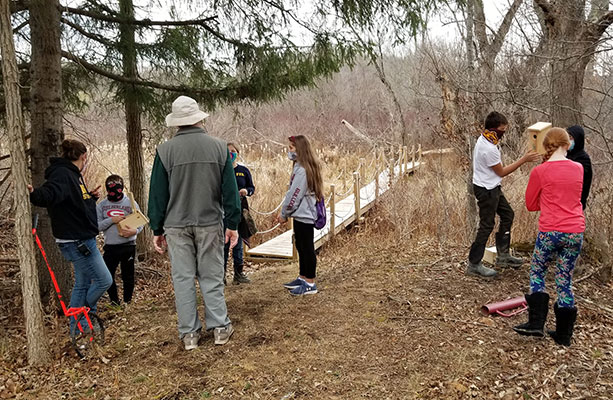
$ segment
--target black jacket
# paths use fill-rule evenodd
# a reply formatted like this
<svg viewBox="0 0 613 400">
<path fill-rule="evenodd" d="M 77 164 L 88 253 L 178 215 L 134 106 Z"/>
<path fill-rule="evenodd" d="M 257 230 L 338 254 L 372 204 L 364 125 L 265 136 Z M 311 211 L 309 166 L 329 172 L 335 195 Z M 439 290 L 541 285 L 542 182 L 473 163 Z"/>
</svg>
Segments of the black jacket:
<svg viewBox="0 0 613 400">
<path fill-rule="evenodd" d="M 50 165 L 45 171 L 46 182 L 40 187 L 35 189 L 30 195 L 30 201 L 36 206 L 47 208 L 51 221 L 52 231 L 55 238 L 69 240 L 85 240 L 93 238 L 99 233 L 97 224 L 96 199 L 87 189 L 82 176 L 76 165 L 64 158 L 50 158 Z"/>
<path fill-rule="evenodd" d="M 584 169 L 583 184 L 581 199 L 583 209 L 585 209 L 587 203 L 587 199 L 589 194 L 592 180 L 592 170 L 591 159 L 584 149 L 585 143 L 585 136 L 584 129 L 578 125 L 567 128 L 568 133 L 571 135 L 575 143 L 573 149 L 567 153 L 567 158 L 582 164 Z"/>
</svg>

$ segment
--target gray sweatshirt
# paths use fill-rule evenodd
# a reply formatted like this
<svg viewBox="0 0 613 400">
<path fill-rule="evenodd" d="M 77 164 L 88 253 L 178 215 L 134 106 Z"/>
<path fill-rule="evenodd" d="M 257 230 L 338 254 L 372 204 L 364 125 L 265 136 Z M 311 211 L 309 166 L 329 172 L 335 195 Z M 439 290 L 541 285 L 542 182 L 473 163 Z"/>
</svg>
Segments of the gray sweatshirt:
<svg viewBox="0 0 613 400">
<path fill-rule="evenodd" d="M 117 216 L 126 216 L 132 213 L 132 208 L 130 200 L 126 194 L 124 197 L 118 202 L 114 202 L 110 201 L 106 198 L 97 204 L 97 217 L 99 230 L 103 232 L 105 241 L 105 245 L 135 244 L 136 235 L 128 238 L 120 237 L 118 227 L 112 222 L 112 217 Z M 141 232 L 143 227 L 137 228 L 137 234 Z M 135 202 L 137 210 L 141 211 L 139 205 Z"/>
<path fill-rule="evenodd" d="M 317 218 L 317 209 L 316 205 L 317 201 L 315 194 L 309 190 L 307 181 L 306 170 L 297 161 L 294 166 L 290 182 L 290 187 L 285 197 L 281 210 L 281 215 L 285 218 L 292 217 L 297 221 L 307 224 L 314 224 Z"/>
</svg>

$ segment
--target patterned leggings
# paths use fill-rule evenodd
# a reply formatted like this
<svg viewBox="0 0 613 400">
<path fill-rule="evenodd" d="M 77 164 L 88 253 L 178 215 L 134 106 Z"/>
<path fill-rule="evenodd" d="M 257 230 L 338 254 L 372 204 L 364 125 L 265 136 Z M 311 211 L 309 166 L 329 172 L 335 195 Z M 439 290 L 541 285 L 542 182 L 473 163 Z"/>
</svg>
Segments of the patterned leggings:
<svg viewBox="0 0 613 400">
<path fill-rule="evenodd" d="M 554 231 L 548 232 L 539 232 L 531 262 L 530 279 L 530 288 L 532 293 L 545 291 L 545 277 L 548 262 L 556 259 L 556 270 L 555 279 L 557 295 L 557 302 L 559 307 L 566 307 L 570 308 L 574 306 L 574 296 L 572 290 L 572 273 L 581 250 L 583 239 L 583 233 L 566 233 Z"/>
</svg>

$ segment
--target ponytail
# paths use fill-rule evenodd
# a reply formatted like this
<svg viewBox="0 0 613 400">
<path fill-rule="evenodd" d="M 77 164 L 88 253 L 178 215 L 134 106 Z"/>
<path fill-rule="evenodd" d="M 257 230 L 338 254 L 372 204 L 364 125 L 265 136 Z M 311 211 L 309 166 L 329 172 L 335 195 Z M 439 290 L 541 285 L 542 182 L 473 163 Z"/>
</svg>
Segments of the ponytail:
<svg viewBox="0 0 613 400">
<path fill-rule="evenodd" d="M 570 142 L 569 135 L 566 130 L 561 128 L 555 127 L 549 130 L 546 134 L 543 140 L 543 146 L 545 150 L 545 154 L 543 156 L 543 162 L 549 161 L 548 160 L 558 148 L 565 145 L 569 146 Z"/>
<path fill-rule="evenodd" d="M 75 161 L 79 159 L 81 155 L 87 152 L 86 146 L 81 142 L 77 140 L 71 139 L 66 139 L 61 143 L 62 151 L 62 157 L 67 159 L 70 161 Z"/>
</svg>

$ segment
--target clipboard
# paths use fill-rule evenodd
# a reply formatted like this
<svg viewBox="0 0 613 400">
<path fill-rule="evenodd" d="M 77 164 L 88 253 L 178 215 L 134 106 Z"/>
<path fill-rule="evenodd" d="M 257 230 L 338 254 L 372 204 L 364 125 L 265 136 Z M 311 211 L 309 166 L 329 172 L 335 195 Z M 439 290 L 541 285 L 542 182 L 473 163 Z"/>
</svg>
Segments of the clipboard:
<svg viewBox="0 0 613 400">
<path fill-rule="evenodd" d="M 117 224 L 117 230 L 129 228 L 133 229 L 137 229 L 149 223 L 148 218 L 140 211 L 136 208 L 136 204 L 134 200 L 131 192 L 126 192 L 129 198 L 131 203 L 132 213 L 125 218 Z"/>
</svg>

